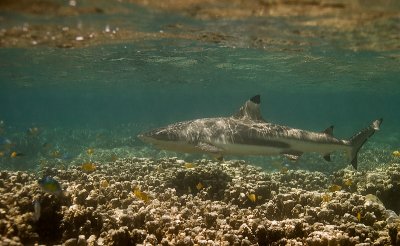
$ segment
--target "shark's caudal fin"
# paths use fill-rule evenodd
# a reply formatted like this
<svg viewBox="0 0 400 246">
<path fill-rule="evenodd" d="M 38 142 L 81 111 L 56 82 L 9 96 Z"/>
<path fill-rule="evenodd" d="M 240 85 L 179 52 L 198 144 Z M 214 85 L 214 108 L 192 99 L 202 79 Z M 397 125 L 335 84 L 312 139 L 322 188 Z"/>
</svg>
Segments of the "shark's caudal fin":
<svg viewBox="0 0 400 246">
<path fill-rule="evenodd" d="M 350 152 L 350 158 L 352 166 L 356 169 L 357 169 L 357 158 L 358 152 L 363 145 L 368 139 L 370 137 L 375 133 L 375 131 L 379 130 L 380 124 L 381 124 L 383 119 L 382 118 L 372 122 L 370 126 L 362 130 L 356 134 L 351 137 L 349 141 L 352 148 Z"/>
</svg>

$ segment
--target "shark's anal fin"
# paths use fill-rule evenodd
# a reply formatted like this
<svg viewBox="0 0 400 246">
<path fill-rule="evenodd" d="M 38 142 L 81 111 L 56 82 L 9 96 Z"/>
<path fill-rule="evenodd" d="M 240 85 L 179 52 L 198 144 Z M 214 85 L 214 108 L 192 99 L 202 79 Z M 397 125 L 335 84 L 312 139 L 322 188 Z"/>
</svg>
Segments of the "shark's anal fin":
<svg viewBox="0 0 400 246">
<path fill-rule="evenodd" d="M 222 154 L 223 150 L 211 144 L 202 142 L 200 142 L 195 146 L 198 148 L 202 151 L 208 153 L 218 156 L 222 156 Z"/>
</svg>

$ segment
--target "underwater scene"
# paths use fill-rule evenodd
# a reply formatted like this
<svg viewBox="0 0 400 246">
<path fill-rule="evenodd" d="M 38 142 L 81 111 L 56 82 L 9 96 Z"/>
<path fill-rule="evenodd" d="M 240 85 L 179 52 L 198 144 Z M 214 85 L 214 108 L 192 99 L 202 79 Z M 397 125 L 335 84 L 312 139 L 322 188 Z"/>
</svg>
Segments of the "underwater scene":
<svg viewBox="0 0 400 246">
<path fill-rule="evenodd" d="M 2 0 L 0 4 L 0 245 L 199 245 L 400 245 L 400 2 L 395 0 L 186 0 L 164 1 L 142 0 Z"/>
</svg>

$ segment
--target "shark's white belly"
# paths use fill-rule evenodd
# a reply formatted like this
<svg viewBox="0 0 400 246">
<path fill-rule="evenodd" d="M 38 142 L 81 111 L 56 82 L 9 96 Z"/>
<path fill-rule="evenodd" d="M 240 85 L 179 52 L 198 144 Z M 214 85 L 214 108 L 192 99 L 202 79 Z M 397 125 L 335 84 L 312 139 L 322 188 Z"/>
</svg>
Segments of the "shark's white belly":
<svg viewBox="0 0 400 246">
<path fill-rule="evenodd" d="M 222 154 L 233 155 L 276 155 L 281 154 L 282 150 L 281 148 L 277 148 L 264 146 L 258 146 L 242 144 L 215 144 L 218 148 L 222 149 L 224 153 Z"/>
<path fill-rule="evenodd" d="M 284 143 L 289 147 L 278 147 L 258 145 L 243 144 L 223 143 L 211 143 L 214 145 L 223 150 L 223 154 L 236 155 L 277 155 L 286 153 L 299 152 L 305 153 L 308 152 L 314 152 L 318 153 L 325 154 L 331 153 L 337 151 L 348 151 L 352 148 L 349 145 L 333 143 L 319 143 L 308 141 L 304 141 L 289 139 L 285 139 Z"/>
</svg>

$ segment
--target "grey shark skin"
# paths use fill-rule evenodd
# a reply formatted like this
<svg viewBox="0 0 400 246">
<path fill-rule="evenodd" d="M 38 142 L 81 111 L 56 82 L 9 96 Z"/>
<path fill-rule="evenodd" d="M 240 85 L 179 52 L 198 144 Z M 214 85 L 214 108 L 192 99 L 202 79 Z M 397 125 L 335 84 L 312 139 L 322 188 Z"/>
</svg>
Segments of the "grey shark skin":
<svg viewBox="0 0 400 246">
<path fill-rule="evenodd" d="M 333 126 L 329 127 L 324 132 L 315 132 L 292 128 L 285 126 L 269 123 L 263 120 L 260 113 L 260 96 L 256 95 L 247 101 L 239 110 L 236 114 L 230 117 L 206 118 L 180 122 L 163 127 L 138 135 L 142 141 L 152 144 L 158 148 L 172 151 L 190 153 L 206 153 L 218 157 L 222 157 L 226 155 L 285 155 L 291 159 L 296 160 L 305 152 L 317 152 L 323 155 L 325 160 L 330 161 L 330 153 L 337 151 L 345 151 L 353 167 L 357 170 L 357 156 L 358 152 L 367 139 L 375 133 L 379 129 L 382 119 L 375 120 L 366 128 L 360 131 L 348 140 L 344 140 L 333 137 Z"/>
</svg>

